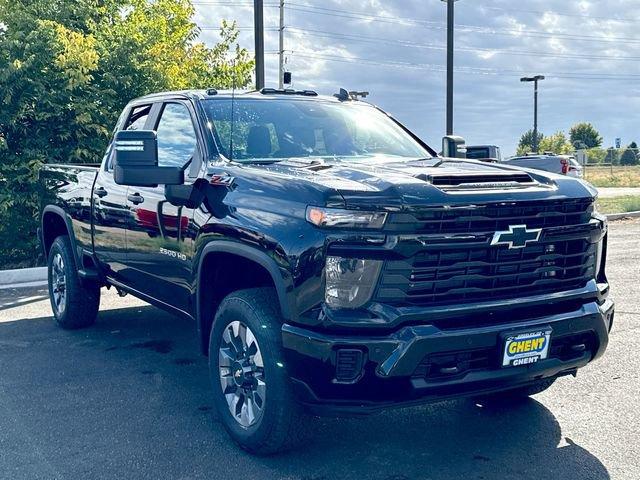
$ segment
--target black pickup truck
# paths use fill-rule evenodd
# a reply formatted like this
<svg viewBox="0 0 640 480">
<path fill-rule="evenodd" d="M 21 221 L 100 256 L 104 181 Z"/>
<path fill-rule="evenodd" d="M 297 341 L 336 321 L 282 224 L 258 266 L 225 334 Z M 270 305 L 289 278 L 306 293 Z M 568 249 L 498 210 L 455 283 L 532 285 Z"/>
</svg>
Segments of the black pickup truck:
<svg viewBox="0 0 640 480">
<path fill-rule="evenodd" d="M 296 443 L 305 424 L 302 414 L 356 415 L 461 396 L 474 396 L 513 401 L 545 390 L 560 376 L 570 375 L 604 353 L 615 312 L 604 268 L 607 248 L 607 220 L 595 210 L 596 190 L 579 179 L 456 158 L 443 158 L 392 117 L 373 106 L 344 94 L 324 98 L 311 91 L 275 90 L 233 93 L 211 90 L 154 94 L 132 101 L 122 113 L 102 163 L 94 167 L 50 165 L 40 175 L 46 190 L 39 233 L 48 262 L 51 301 L 56 321 L 64 328 L 83 328 L 95 322 L 102 286 L 112 287 L 194 321 L 203 354 L 208 355 L 214 402 L 227 431 L 243 448 L 256 453 L 271 453 Z"/>
</svg>

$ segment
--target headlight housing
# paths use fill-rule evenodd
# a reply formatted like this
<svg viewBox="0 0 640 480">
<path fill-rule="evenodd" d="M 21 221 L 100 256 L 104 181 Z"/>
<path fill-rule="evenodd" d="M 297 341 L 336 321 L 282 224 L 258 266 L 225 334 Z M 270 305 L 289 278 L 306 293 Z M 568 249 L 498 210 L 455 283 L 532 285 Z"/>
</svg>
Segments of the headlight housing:
<svg viewBox="0 0 640 480">
<path fill-rule="evenodd" d="M 595 266 L 595 275 L 597 281 L 604 277 L 605 264 L 607 249 L 608 225 L 607 217 L 594 210 L 593 217 L 600 221 L 602 224 L 602 238 L 598 242 L 596 247 Z"/>
<path fill-rule="evenodd" d="M 308 206 L 306 212 L 306 220 L 319 227 L 330 228 L 361 229 L 379 229 L 383 227 L 386 220 L 387 214 L 383 212 L 370 212 L 317 207 L 313 206 Z"/>
<path fill-rule="evenodd" d="M 362 307 L 369 301 L 375 288 L 383 261 L 370 260 L 330 256 L 326 258 L 325 273 L 325 301 L 331 308 L 343 308 L 354 309 Z"/>
</svg>

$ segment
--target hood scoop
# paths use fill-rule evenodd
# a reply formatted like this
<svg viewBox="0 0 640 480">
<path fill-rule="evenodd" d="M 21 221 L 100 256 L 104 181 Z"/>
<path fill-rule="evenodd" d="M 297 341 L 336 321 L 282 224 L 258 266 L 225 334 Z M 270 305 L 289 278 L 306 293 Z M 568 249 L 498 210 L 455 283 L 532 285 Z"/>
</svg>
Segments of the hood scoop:
<svg viewBox="0 0 640 480">
<path fill-rule="evenodd" d="M 516 189 L 535 187 L 540 186 L 527 172 L 479 172 L 478 173 L 444 174 L 422 174 L 415 177 L 446 191 L 493 190 Z"/>
</svg>

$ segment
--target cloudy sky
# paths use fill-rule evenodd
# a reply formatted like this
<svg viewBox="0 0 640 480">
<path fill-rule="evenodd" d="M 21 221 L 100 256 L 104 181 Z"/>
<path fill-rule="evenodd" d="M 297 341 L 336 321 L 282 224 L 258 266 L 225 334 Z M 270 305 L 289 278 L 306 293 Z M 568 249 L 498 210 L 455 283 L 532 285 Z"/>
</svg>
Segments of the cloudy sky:
<svg viewBox="0 0 640 480">
<path fill-rule="evenodd" d="M 541 83 L 539 120 L 540 130 L 546 134 L 568 129 L 577 121 L 591 121 L 604 136 L 606 146 L 612 146 L 618 136 L 624 144 L 640 140 L 640 19 L 637 0 L 460 0 L 456 5 L 455 132 L 466 138 L 468 144 L 496 144 L 502 146 L 504 154 L 514 154 L 519 136 L 533 124 L 533 85 L 519 82 L 520 76 L 542 74 L 548 78 Z M 439 147 L 445 128 L 446 5 L 438 0 L 285 0 L 287 67 L 293 74 L 295 88 L 310 88 L 329 95 L 342 87 L 372 92 L 369 100 L 390 112 L 434 147 Z M 240 44 L 253 52 L 253 2 L 244 0 L 194 0 L 203 40 L 210 45 L 217 41 L 217 29 L 222 19 L 236 20 L 241 28 Z M 265 0 L 266 68 L 267 86 L 277 86 L 278 0 Z"/>
</svg>

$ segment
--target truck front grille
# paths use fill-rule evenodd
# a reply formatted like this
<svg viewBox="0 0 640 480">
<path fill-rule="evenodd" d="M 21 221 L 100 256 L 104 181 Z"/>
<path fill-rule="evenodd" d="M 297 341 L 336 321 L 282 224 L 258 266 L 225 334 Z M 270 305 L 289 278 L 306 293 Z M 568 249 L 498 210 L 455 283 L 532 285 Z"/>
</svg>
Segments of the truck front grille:
<svg viewBox="0 0 640 480">
<path fill-rule="evenodd" d="M 502 299 L 509 299 L 582 288 L 594 277 L 596 246 L 589 241 L 588 223 L 593 210 L 591 200 L 573 200 L 508 206 L 489 205 L 476 207 L 471 210 L 454 211 L 440 210 L 419 214 L 418 230 L 441 234 L 421 237 L 421 245 L 410 258 L 400 258 L 386 261 L 376 294 L 376 300 L 383 303 L 402 305 L 431 306 Z M 523 248 L 511 249 L 504 245 L 490 246 L 490 238 L 494 232 L 507 229 L 511 225 L 525 225 L 529 228 L 543 228 L 542 239 Z M 406 240 L 413 237 L 401 236 Z"/>
<path fill-rule="evenodd" d="M 543 228 L 584 224 L 588 222 L 593 211 L 593 200 L 588 199 L 527 202 L 507 202 L 476 205 L 449 206 L 437 208 L 420 209 L 407 213 L 395 213 L 391 215 L 385 229 L 389 231 L 400 232 L 412 232 L 424 234 L 479 233 L 504 230 L 511 225 L 525 225 L 529 228 Z"/>
<path fill-rule="evenodd" d="M 546 240 L 518 249 L 509 249 L 505 246 L 495 246 L 472 244 L 468 246 L 458 243 L 453 248 L 431 247 L 427 244 L 419 253 L 408 259 L 386 261 L 377 292 L 377 300 L 384 303 L 426 306 L 515 298 L 581 288 L 594 276 L 596 247 L 584 238 L 565 240 Z"/>
</svg>

